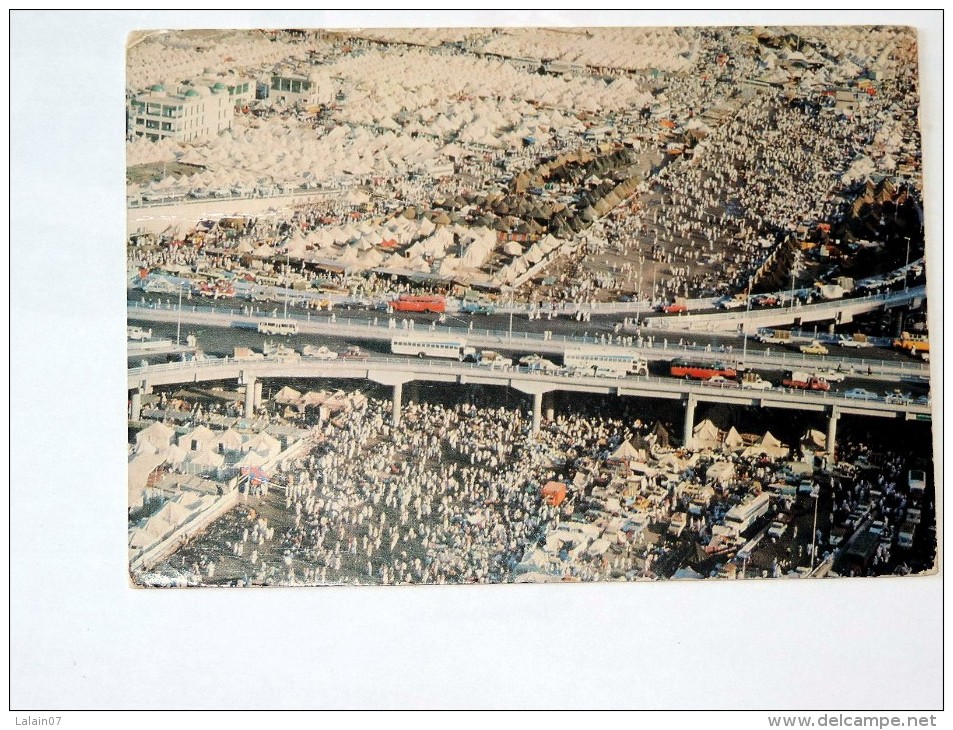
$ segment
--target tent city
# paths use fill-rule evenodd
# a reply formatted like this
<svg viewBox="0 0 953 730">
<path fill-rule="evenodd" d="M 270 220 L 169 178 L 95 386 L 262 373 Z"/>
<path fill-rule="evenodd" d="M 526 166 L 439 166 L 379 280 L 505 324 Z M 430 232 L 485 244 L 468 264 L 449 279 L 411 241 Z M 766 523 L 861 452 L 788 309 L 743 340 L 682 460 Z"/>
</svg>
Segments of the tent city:
<svg viewBox="0 0 953 730">
<path fill-rule="evenodd" d="M 128 421 L 128 552 L 131 581 L 138 586 L 351 585 L 865 577 L 933 572 L 937 551 L 916 31 L 908 27 L 621 27 L 142 31 L 128 39 L 126 89 Z"/>
</svg>

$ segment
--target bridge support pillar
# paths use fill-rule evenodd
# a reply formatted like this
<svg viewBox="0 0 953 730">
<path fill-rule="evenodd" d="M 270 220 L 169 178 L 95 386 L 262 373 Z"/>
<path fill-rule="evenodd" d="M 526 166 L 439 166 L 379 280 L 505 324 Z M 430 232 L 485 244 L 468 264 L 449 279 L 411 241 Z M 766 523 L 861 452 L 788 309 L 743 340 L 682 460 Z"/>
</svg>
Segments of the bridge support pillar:
<svg viewBox="0 0 953 730">
<path fill-rule="evenodd" d="M 694 417 L 697 401 L 694 395 L 689 394 L 686 400 L 685 411 L 685 417 L 683 433 L 683 446 L 691 449 L 693 437 Z"/>
<path fill-rule="evenodd" d="M 551 393 L 547 395 L 545 406 L 545 414 L 546 420 L 550 422 L 554 421 L 555 415 L 554 400 L 555 394 Z"/>
<path fill-rule="evenodd" d="M 836 446 L 837 424 L 840 414 L 839 409 L 833 407 L 829 416 L 827 433 L 826 448 L 829 457 L 830 465 L 836 464 Z"/>
<path fill-rule="evenodd" d="M 142 395 L 139 389 L 132 392 L 131 401 L 131 405 L 129 419 L 132 421 L 136 421 L 140 420 L 142 407 L 141 403 L 142 401 Z"/>
<path fill-rule="evenodd" d="M 263 396 L 262 390 L 263 390 L 261 381 L 256 380 L 254 386 L 254 406 L 257 408 L 262 406 L 263 401 L 262 394 Z"/>
<path fill-rule="evenodd" d="M 543 392 L 535 392 L 533 396 L 532 429 L 531 433 L 534 435 L 538 433 L 541 426 Z"/>
<path fill-rule="evenodd" d="M 244 414 L 246 418 L 252 418 L 254 414 L 255 398 L 257 379 L 253 376 L 243 374 L 243 380 L 245 384 L 245 389 Z"/>
<path fill-rule="evenodd" d="M 395 427 L 400 425 L 401 415 L 403 383 L 398 382 L 393 385 L 392 412 L 392 423 Z"/>
</svg>

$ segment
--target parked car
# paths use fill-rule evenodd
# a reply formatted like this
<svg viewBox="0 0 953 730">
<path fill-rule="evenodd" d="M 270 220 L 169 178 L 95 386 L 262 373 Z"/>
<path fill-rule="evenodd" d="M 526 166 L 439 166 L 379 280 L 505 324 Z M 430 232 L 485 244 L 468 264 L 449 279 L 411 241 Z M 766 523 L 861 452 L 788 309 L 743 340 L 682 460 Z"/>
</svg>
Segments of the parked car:
<svg viewBox="0 0 953 730">
<path fill-rule="evenodd" d="M 822 355 L 827 355 L 829 351 L 826 347 L 816 340 L 814 340 L 809 344 L 799 346 L 799 351 L 805 354 Z"/>
<path fill-rule="evenodd" d="M 786 524 L 780 521 L 774 521 L 769 528 L 768 531 L 769 536 L 776 538 L 779 538 L 783 535 L 787 528 Z"/>
<path fill-rule="evenodd" d="M 862 399 L 866 400 L 871 399 L 877 399 L 880 397 L 875 393 L 863 388 L 852 388 L 844 393 L 845 397 L 853 399 Z"/>
</svg>

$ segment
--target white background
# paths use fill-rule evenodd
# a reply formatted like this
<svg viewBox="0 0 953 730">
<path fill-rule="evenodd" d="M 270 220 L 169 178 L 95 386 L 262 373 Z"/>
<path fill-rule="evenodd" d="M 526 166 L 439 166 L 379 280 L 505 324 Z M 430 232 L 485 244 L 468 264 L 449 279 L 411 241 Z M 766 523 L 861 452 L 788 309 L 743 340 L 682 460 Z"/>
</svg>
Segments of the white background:
<svg viewBox="0 0 953 730">
<path fill-rule="evenodd" d="M 144 591 L 128 588 L 126 576 L 124 193 L 124 44 L 129 30 L 186 27 L 314 27 L 482 25 L 654 25 L 907 24 L 920 28 L 929 241 L 940 246 L 942 17 L 938 12 L 526 12 L 522 13 L 152 12 L 14 12 L 11 17 L 11 378 L 10 591 L 11 706 L 18 716 L 67 709 L 168 709 L 474 707 L 820 710 L 929 710 L 941 707 L 942 582 L 939 578 L 538 586 Z M 941 295 L 938 256 L 931 261 L 931 336 L 939 337 Z"/>
</svg>

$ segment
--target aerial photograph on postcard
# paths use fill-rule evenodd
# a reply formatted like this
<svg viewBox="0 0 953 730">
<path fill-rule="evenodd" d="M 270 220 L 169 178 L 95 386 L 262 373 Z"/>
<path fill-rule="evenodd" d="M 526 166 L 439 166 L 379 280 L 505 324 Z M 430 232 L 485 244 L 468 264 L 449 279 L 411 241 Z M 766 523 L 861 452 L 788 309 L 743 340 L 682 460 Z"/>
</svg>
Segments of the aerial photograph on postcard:
<svg viewBox="0 0 953 730">
<path fill-rule="evenodd" d="M 935 573 L 938 553 L 927 270 L 934 266 L 925 237 L 917 31 L 903 26 L 579 27 L 141 30 L 126 39 L 125 77 L 128 562 L 131 586 L 311 586 L 854 578 Z"/>
</svg>

